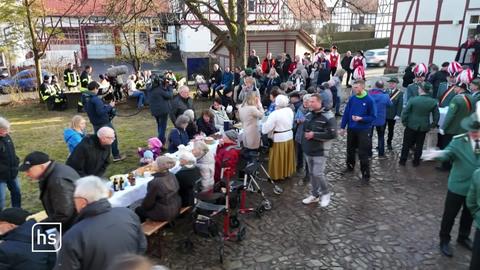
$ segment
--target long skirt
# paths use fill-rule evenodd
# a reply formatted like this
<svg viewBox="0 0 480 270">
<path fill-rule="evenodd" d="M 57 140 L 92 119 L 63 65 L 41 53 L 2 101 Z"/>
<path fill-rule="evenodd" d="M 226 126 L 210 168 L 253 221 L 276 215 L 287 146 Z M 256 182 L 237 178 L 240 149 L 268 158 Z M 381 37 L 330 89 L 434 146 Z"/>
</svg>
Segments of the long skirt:
<svg viewBox="0 0 480 270">
<path fill-rule="evenodd" d="M 296 164 L 295 151 L 294 140 L 292 139 L 285 142 L 274 142 L 269 152 L 268 172 L 272 180 L 281 180 L 291 176 L 296 172 Z"/>
</svg>

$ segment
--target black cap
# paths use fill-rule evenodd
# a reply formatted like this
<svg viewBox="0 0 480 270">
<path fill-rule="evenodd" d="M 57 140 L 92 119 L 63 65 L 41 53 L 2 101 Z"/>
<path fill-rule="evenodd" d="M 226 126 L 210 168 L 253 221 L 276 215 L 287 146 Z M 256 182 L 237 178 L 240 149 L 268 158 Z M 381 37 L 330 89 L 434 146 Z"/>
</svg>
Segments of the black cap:
<svg viewBox="0 0 480 270">
<path fill-rule="evenodd" d="M 294 91 L 292 92 L 288 95 L 290 98 L 295 97 L 300 98 L 300 91 Z"/>
<path fill-rule="evenodd" d="M 100 87 L 99 83 L 95 81 L 93 81 L 89 83 L 87 87 L 89 91 L 91 91 L 95 89 L 99 89 Z"/>
<path fill-rule="evenodd" d="M 50 75 L 44 75 L 43 78 L 45 81 L 50 79 Z"/>
<path fill-rule="evenodd" d="M 21 208 L 7 208 L 0 212 L 0 221 L 2 221 L 17 225 L 21 225 L 25 222 L 27 217 L 30 216 L 30 213 Z"/>
<path fill-rule="evenodd" d="M 386 81 L 390 83 L 392 82 L 395 83 L 399 83 L 399 81 L 396 77 L 392 77 L 388 80 Z"/>
<path fill-rule="evenodd" d="M 19 170 L 20 171 L 26 171 L 32 167 L 33 166 L 42 164 L 46 163 L 50 160 L 48 155 L 42 152 L 36 151 L 29 154 L 25 157 L 24 162 L 20 165 Z"/>
</svg>

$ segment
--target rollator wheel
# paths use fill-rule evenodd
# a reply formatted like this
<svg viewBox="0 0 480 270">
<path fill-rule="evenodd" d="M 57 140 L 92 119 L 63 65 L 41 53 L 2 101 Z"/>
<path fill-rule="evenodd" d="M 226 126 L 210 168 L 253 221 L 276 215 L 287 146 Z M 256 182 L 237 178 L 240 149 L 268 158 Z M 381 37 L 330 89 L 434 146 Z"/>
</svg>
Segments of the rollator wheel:
<svg viewBox="0 0 480 270">
<path fill-rule="evenodd" d="M 246 236 L 246 227 L 244 227 L 242 226 L 239 230 L 237 234 L 237 241 L 239 242 L 244 240 Z"/>
<path fill-rule="evenodd" d="M 230 219 L 230 226 L 233 228 L 238 228 L 240 226 L 240 222 L 236 216 L 231 216 Z"/>
<path fill-rule="evenodd" d="M 276 185 L 275 184 L 273 191 L 275 194 L 279 195 L 284 192 L 283 191 L 283 190 L 280 186 Z"/>
<path fill-rule="evenodd" d="M 258 218 L 262 218 L 261 217 L 265 210 L 263 206 L 260 206 L 255 209 L 255 213 Z"/>
<path fill-rule="evenodd" d="M 272 209 L 272 204 L 268 199 L 265 199 L 262 201 L 262 205 L 265 210 L 267 210 L 267 211 Z"/>
</svg>

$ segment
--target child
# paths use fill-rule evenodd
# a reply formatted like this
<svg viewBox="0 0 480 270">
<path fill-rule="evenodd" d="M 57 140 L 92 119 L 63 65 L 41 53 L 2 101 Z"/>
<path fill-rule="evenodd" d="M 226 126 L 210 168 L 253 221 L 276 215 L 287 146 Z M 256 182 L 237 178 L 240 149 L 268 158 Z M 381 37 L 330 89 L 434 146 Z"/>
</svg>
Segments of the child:
<svg viewBox="0 0 480 270">
<path fill-rule="evenodd" d="M 138 154 L 141 158 L 140 163 L 142 163 L 142 159 L 146 158 L 145 157 L 145 153 L 148 151 L 151 151 L 153 155 L 153 160 L 155 160 L 161 153 L 161 149 L 163 145 L 161 141 L 156 137 L 151 137 L 153 138 L 148 139 L 148 148 L 144 149 L 145 148 L 138 148 Z"/>
<path fill-rule="evenodd" d="M 143 156 L 140 160 L 140 165 L 143 166 L 147 165 L 151 163 L 155 160 L 153 152 L 150 150 L 146 150 L 145 152 L 144 150 Z"/>
</svg>

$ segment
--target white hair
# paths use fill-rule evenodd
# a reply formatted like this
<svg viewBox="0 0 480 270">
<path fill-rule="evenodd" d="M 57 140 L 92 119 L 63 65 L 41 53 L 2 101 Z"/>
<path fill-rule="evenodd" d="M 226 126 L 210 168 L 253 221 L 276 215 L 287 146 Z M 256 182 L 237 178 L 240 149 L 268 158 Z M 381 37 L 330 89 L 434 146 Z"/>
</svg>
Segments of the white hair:
<svg viewBox="0 0 480 270">
<path fill-rule="evenodd" d="M 182 86 L 180 86 L 180 88 L 178 90 L 179 93 L 182 92 L 186 91 L 189 92 L 189 90 L 188 86 L 184 85 Z"/>
<path fill-rule="evenodd" d="M 7 129 L 7 131 L 10 127 L 10 122 L 6 119 L 4 117 L 0 117 L 0 129 Z"/>
<path fill-rule="evenodd" d="M 97 134 L 97 137 L 101 138 L 111 135 L 113 136 L 114 134 L 114 130 L 112 128 L 108 127 L 103 127 L 99 129 L 96 134 Z"/>
<path fill-rule="evenodd" d="M 95 176 L 88 176 L 81 178 L 76 181 L 76 186 L 74 194 L 75 197 L 81 197 L 85 199 L 90 203 L 98 201 L 101 199 L 108 198 L 109 194 L 109 190 L 105 182 L 100 179 L 99 177 Z"/>
<path fill-rule="evenodd" d="M 194 155 L 190 152 L 185 151 L 181 151 L 178 155 L 179 160 L 181 160 L 186 161 L 187 165 L 195 165 L 196 163 L 196 159 Z"/>
<path fill-rule="evenodd" d="M 184 111 L 183 115 L 187 116 L 188 118 L 189 116 L 190 121 L 193 121 L 194 119 L 194 111 L 190 109 L 188 109 Z"/>
<path fill-rule="evenodd" d="M 283 95 L 278 95 L 275 99 L 275 104 L 276 108 L 284 108 L 288 106 L 289 104 L 289 100 L 287 96 Z"/>
</svg>

